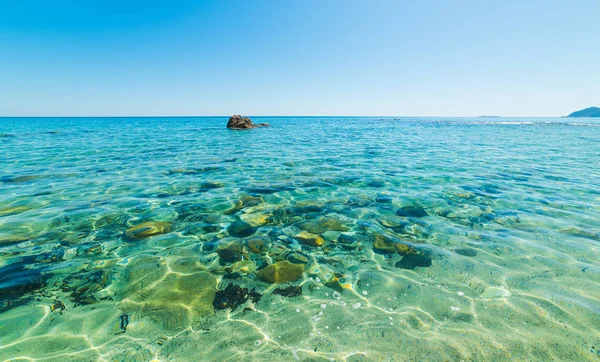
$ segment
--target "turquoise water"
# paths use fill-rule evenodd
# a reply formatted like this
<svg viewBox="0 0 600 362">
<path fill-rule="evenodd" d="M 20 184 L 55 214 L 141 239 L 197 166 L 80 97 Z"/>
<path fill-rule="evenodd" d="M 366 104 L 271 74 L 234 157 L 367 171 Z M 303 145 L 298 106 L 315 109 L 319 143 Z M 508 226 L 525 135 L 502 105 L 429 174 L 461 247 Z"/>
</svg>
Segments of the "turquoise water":
<svg viewBox="0 0 600 362">
<path fill-rule="evenodd" d="M 591 119 L 414 118 L 252 118 L 256 122 L 269 122 L 272 127 L 245 131 L 225 130 L 226 118 L 0 118 L 0 360 L 92 361 L 304 360 L 308 361 L 503 360 L 600 360 L 600 121 Z"/>
</svg>

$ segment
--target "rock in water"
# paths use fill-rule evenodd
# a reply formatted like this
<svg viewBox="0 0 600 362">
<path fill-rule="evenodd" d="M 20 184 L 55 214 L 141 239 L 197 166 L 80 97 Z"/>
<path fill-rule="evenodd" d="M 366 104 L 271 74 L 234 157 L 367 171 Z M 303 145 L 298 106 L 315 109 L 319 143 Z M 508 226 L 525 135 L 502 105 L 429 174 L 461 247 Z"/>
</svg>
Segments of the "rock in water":
<svg viewBox="0 0 600 362">
<path fill-rule="evenodd" d="M 153 221 L 149 221 L 132 227 L 126 231 L 126 237 L 133 240 L 137 239 L 141 239 L 156 235 L 167 233 L 171 231 L 172 224 L 169 222 Z"/>
<path fill-rule="evenodd" d="M 302 275 L 305 267 L 301 264 L 294 264 L 286 260 L 284 261 L 280 261 L 270 265 L 258 271 L 257 276 L 262 281 L 272 284 L 277 283 L 292 282 L 298 280 Z"/>
<path fill-rule="evenodd" d="M 297 234 L 294 238 L 299 242 L 304 245 L 312 246 L 314 247 L 321 246 L 324 244 L 324 240 L 321 236 L 313 234 L 310 233 L 305 231 L 301 231 L 301 232 Z"/>
<path fill-rule="evenodd" d="M 230 235 L 238 237 L 247 237 L 252 235 L 256 232 L 256 228 L 247 222 L 240 220 L 234 222 L 228 227 L 228 231 Z"/>
<path fill-rule="evenodd" d="M 254 289 L 250 290 L 241 287 L 237 285 L 231 284 L 224 289 L 217 291 L 213 303 L 214 309 L 228 309 L 235 310 L 239 306 L 245 303 L 249 299 L 256 303 L 261 298 L 260 294 L 254 291 Z"/>
<path fill-rule="evenodd" d="M 424 217 L 428 216 L 428 214 L 423 207 L 422 207 L 418 205 L 414 205 L 410 206 L 406 206 L 401 208 L 396 211 L 397 216 L 410 217 Z"/>
<path fill-rule="evenodd" d="M 265 123 L 257 124 L 253 124 L 253 123 L 250 118 L 244 117 L 240 115 L 235 115 L 231 117 L 230 116 L 227 126 L 227 128 L 234 129 L 250 129 L 260 127 L 265 127 L 270 125 Z"/>
<path fill-rule="evenodd" d="M 432 264 L 432 260 L 428 256 L 417 254 L 407 254 L 399 261 L 395 265 L 396 267 L 406 269 L 413 269 L 416 267 L 430 267 Z"/>
</svg>

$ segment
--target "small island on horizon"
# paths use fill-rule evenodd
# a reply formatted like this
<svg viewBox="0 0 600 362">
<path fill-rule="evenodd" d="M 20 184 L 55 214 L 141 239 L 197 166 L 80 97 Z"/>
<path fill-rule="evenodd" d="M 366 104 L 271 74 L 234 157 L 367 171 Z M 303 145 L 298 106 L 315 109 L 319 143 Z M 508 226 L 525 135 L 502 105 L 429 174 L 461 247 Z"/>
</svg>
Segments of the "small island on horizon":
<svg viewBox="0 0 600 362">
<path fill-rule="evenodd" d="M 600 108 L 598 107 L 590 107 L 585 109 L 574 112 L 568 115 L 567 117 L 600 117 Z"/>
</svg>

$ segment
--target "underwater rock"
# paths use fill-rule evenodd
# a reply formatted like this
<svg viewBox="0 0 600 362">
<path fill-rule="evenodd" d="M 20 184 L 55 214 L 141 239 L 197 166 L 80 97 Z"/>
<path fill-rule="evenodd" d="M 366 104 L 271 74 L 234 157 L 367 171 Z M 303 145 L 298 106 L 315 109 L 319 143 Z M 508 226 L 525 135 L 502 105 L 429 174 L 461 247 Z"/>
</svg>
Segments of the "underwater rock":
<svg viewBox="0 0 600 362">
<path fill-rule="evenodd" d="M 401 255 L 404 255 L 412 253 L 415 251 L 414 248 L 409 245 L 403 243 L 397 242 L 395 244 L 396 252 Z"/>
<path fill-rule="evenodd" d="M 255 124 L 250 120 L 252 119 L 245 117 L 240 116 L 242 115 L 235 115 L 231 117 L 230 117 L 226 128 L 238 130 L 245 129 L 250 129 L 260 127 L 265 127 L 269 126 L 268 124 L 264 123 L 259 124 Z"/>
<path fill-rule="evenodd" d="M 257 269 L 256 263 L 254 261 L 250 260 L 242 260 L 240 261 L 235 263 L 229 267 L 225 268 L 225 271 L 230 274 L 236 274 L 234 273 L 245 274 L 249 274 L 253 272 Z"/>
<path fill-rule="evenodd" d="M 290 287 L 282 288 L 278 288 L 273 291 L 273 294 L 279 295 L 285 297 L 294 297 L 302 295 L 302 288 L 299 286 L 288 286 Z"/>
<path fill-rule="evenodd" d="M 216 253 L 219 255 L 220 261 L 221 266 L 226 264 L 240 261 L 244 259 L 244 245 L 239 241 L 233 241 L 229 242 L 225 242 L 216 249 Z"/>
<path fill-rule="evenodd" d="M 254 237 L 246 241 L 246 244 L 251 251 L 258 254 L 266 252 L 269 248 L 270 242 L 271 244 L 270 239 L 267 238 L 262 236 L 257 236 L 259 237 Z"/>
<path fill-rule="evenodd" d="M 210 182 L 205 182 L 201 184 L 201 189 L 206 189 L 204 190 L 213 189 L 222 188 L 226 185 L 222 182 L 214 181 Z"/>
<path fill-rule="evenodd" d="M 359 244 L 357 238 L 351 235 L 344 234 L 340 234 L 340 235 L 337 240 L 338 244 L 347 249 L 353 249 L 357 248 Z"/>
<path fill-rule="evenodd" d="M 474 257 L 477 256 L 477 252 L 473 249 L 469 248 L 457 248 L 454 250 L 457 254 L 470 257 Z"/>
<path fill-rule="evenodd" d="M 94 304 L 100 300 L 107 299 L 110 297 L 101 293 L 109 285 L 110 277 L 108 270 L 99 270 L 90 273 L 80 272 L 71 274 L 65 278 L 62 282 L 60 289 L 64 292 L 70 293 L 70 299 L 76 304 L 74 306 Z"/>
<path fill-rule="evenodd" d="M 284 258 L 294 264 L 308 264 L 310 259 L 306 256 L 300 253 L 296 252 L 294 252 L 287 254 Z"/>
<path fill-rule="evenodd" d="M 396 267 L 404 269 L 413 269 L 416 267 L 430 267 L 432 264 L 432 259 L 427 256 L 420 254 L 407 254 L 399 261 L 395 265 Z"/>
<path fill-rule="evenodd" d="M 250 290 L 243 288 L 238 285 L 233 284 L 229 284 L 225 289 L 217 291 L 213 303 L 214 309 L 226 309 L 235 310 L 239 306 L 250 300 L 254 303 L 258 302 L 262 296 L 261 294 L 257 293 L 254 289 Z"/>
<path fill-rule="evenodd" d="M 380 194 L 376 196 L 375 201 L 378 203 L 392 203 L 392 197 L 391 197 L 388 195 L 382 194 Z"/>
<path fill-rule="evenodd" d="M 264 203 L 264 199 L 262 197 L 258 196 L 245 195 L 241 197 L 240 201 L 242 205 L 242 207 L 252 207 L 257 206 L 263 203 Z"/>
<path fill-rule="evenodd" d="M 0 182 L 9 183 L 19 183 L 31 181 L 39 179 L 44 177 L 46 176 L 40 175 L 25 175 L 23 176 L 8 176 L 0 177 Z"/>
<path fill-rule="evenodd" d="M 319 277 L 322 281 L 324 285 L 328 287 L 341 293 L 345 289 L 352 289 L 351 284 L 345 282 L 346 275 L 338 272 L 324 272 Z"/>
<path fill-rule="evenodd" d="M 396 251 L 396 247 L 394 242 L 389 238 L 383 235 L 379 234 L 375 234 L 373 242 L 373 251 L 377 253 L 384 254 L 394 254 Z"/>
<path fill-rule="evenodd" d="M 207 214 L 204 220 L 206 223 L 213 224 L 219 224 L 223 222 L 224 222 L 225 217 L 222 215 L 217 213 Z"/>
<path fill-rule="evenodd" d="M 365 207 L 369 205 L 371 201 L 372 200 L 370 200 L 366 198 L 354 196 L 350 196 L 346 201 L 346 204 L 358 207 Z"/>
<path fill-rule="evenodd" d="M 155 221 L 149 221 L 137 225 L 130 228 L 126 231 L 125 236 L 129 239 L 135 240 L 136 239 L 141 239 L 170 232 L 173 225 L 169 222 Z"/>
<path fill-rule="evenodd" d="M 321 246 L 323 245 L 325 241 L 321 236 L 310 233 L 306 231 L 302 231 L 293 237 L 300 243 L 304 245 L 316 247 Z"/>
<path fill-rule="evenodd" d="M 252 235 L 256 232 L 256 228 L 246 221 L 239 220 L 234 222 L 228 227 L 228 231 L 231 236 L 242 237 L 247 237 Z"/>
<path fill-rule="evenodd" d="M 308 232 L 314 234 L 321 234 L 327 231 L 339 231 L 341 232 L 350 230 L 345 226 L 343 221 L 339 219 L 331 217 L 324 217 L 316 219 L 303 222 L 297 225 L 300 229 Z"/>
<path fill-rule="evenodd" d="M 266 267 L 262 269 L 257 272 L 257 277 L 261 280 L 268 283 L 272 284 L 277 283 L 292 282 L 297 280 L 301 278 L 304 271 L 304 266 L 301 264 L 294 264 L 286 260 L 282 261 L 279 261 Z"/>
<path fill-rule="evenodd" d="M 225 167 L 217 166 L 209 166 L 205 167 L 197 168 L 192 168 L 190 169 L 186 168 L 174 169 L 166 172 L 166 175 L 179 174 L 190 175 L 200 173 L 208 173 L 220 171 L 225 170 Z"/>
<path fill-rule="evenodd" d="M 270 216 L 269 214 L 257 212 L 258 213 L 252 213 L 244 214 L 240 215 L 240 219 L 245 222 L 246 222 L 253 227 L 263 226 L 264 225 L 270 222 Z"/>
<path fill-rule="evenodd" d="M 46 268 L 30 269 L 30 265 L 35 265 L 35 261 L 28 256 L 19 262 L 0 267 L 0 313 L 7 310 L 26 303 L 33 298 L 34 294 L 45 286 L 51 275 L 45 272 Z"/>
<path fill-rule="evenodd" d="M 428 216 L 428 214 L 424 208 L 420 206 L 416 205 L 412 205 L 410 206 L 406 206 L 401 208 L 396 211 L 397 216 L 408 217 L 423 217 Z"/>
</svg>

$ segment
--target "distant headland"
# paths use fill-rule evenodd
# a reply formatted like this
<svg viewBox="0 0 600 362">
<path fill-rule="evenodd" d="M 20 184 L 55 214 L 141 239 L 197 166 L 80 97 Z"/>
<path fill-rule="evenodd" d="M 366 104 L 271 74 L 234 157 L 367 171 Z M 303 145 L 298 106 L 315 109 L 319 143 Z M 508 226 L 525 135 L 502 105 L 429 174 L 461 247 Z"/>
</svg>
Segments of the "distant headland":
<svg viewBox="0 0 600 362">
<path fill-rule="evenodd" d="M 571 113 L 568 117 L 600 117 L 600 108 L 598 107 L 590 107 L 585 109 Z"/>
</svg>

